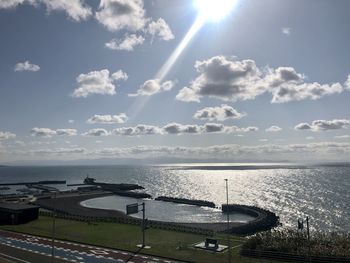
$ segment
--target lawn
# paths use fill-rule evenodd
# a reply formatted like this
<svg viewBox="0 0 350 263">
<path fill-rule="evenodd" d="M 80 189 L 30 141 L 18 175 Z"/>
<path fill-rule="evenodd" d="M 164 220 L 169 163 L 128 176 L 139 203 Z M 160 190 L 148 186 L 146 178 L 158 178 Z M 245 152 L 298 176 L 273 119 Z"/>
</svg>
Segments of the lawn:
<svg viewBox="0 0 350 263">
<path fill-rule="evenodd" d="M 141 231 L 139 226 L 113 223 L 104 223 L 90 224 L 83 222 L 60 219 L 56 219 L 56 238 L 95 245 L 132 251 L 137 251 L 136 244 L 141 243 L 142 236 Z M 148 229 L 146 232 L 146 245 L 151 246 L 151 249 L 146 249 L 142 252 L 154 255 L 175 258 L 181 260 L 189 260 L 195 262 L 228 262 L 228 257 L 227 252 L 219 253 L 215 253 L 194 249 L 192 245 L 204 240 L 206 236 L 196 234 L 154 229 Z M 11 226 L 0 226 L 1 229 L 48 237 L 52 237 L 52 218 L 42 216 L 37 220 L 23 225 Z M 232 262 L 265 262 L 243 257 L 239 256 L 239 247 L 245 240 L 240 237 L 231 236 L 231 244 L 234 248 L 232 250 Z M 218 235 L 213 238 L 218 239 L 220 244 L 226 244 L 226 236 L 222 235 Z"/>
</svg>

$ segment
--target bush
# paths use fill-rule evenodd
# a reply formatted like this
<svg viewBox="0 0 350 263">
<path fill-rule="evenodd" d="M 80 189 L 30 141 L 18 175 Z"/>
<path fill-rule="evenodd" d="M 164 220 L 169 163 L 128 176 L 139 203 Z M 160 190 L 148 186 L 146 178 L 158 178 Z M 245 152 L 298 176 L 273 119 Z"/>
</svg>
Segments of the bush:
<svg viewBox="0 0 350 263">
<path fill-rule="evenodd" d="M 247 249 L 265 251 L 270 251 L 288 253 L 303 255 L 307 255 L 309 243 L 305 232 L 290 230 L 273 230 L 269 231 L 263 232 L 254 235 L 247 239 L 242 248 Z M 350 257 L 350 233 L 334 233 L 312 233 L 310 241 L 310 255 L 319 256 L 343 256 Z"/>
</svg>

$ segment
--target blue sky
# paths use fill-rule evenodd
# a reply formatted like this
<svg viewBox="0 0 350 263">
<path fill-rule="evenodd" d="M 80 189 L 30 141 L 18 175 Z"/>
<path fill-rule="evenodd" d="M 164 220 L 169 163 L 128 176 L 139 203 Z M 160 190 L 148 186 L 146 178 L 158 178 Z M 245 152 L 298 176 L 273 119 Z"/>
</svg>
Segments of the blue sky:
<svg viewBox="0 0 350 263">
<path fill-rule="evenodd" d="M 183 0 L 104 0 L 98 1 L 68 0 L 0 0 L 0 163 L 28 161 L 98 159 L 136 158 L 140 159 L 155 158 L 216 159 L 224 161 L 255 161 L 259 160 L 284 161 L 349 161 L 350 143 L 350 113 L 349 109 L 350 89 L 350 54 L 348 50 L 350 39 L 348 11 L 350 7 L 349 1 L 312 0 L 308 1 L 248 0 L 235 0 L 233 7 L 225 17 L 215 22 L 203 17 L 193 1 Z M 190 40 L 165 75 L 160 74 L 164 64 L 177 48 L 195 22 L 200 24 Z"/>
</svg>

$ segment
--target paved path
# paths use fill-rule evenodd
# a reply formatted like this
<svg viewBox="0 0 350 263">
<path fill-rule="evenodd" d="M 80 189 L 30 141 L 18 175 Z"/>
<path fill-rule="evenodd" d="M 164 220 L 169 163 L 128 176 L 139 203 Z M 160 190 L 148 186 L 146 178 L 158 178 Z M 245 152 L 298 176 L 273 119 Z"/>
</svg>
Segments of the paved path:
<svg viewBox="0 0 350 263">
<path fill-rule="evenodd" d="M 141 254 L 136 254 L 119 250 L 110 249 L 64 241 L 56 240 L 54 244 L 55 246 L 54 254 L 56 259 L 68 262 L 94 263 L 96 262 L 103 263 L 127 262 L 132 263 L 174 263 L 180 261 L 174 261 Z M 52 240 L 50 239 L 35 236 L 5 231 L 0 231 L 0 245 L 1 247 L 5 246 L 9 248 L 17 249 L 48 257 L 51 257 L 52 245 Z M 31 263 L 35 261 L 27 261 Z"/>
</svg>

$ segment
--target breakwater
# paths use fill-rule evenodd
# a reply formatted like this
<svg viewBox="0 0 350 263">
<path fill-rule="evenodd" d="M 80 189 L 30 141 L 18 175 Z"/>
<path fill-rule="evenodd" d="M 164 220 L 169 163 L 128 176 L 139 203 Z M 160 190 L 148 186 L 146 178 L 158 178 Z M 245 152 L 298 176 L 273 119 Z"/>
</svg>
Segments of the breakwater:
<svg viewBox="0 0 350 263">
<path fill-rule="evenodd" d="M 182 198 L 168 197 L 164 196 L 160 196 L 156 198 L 155 199 L 155 200 L 160 201 L 177 203 L 184 204 L 200 206 L 215 208 L 215 203 L 209 201 L 201 200 L 195 200 Z"/>
<path fill-rule="evenodd" d="M 130 197 L 139 199 L 146 198 L 152 198 L 152 196 L 146 193 L 139 192 L 125 191 L 111 191 L 113 194 L 121 196 Z"/>
<path fill-rule="evenodd" d="M 30 182 L 26 182 L 10 183 L 1 183 L 0 186 L 6 186 L 23 185 L 39 185 L 56 184 L 66 184 L 66 181 L 64 180 L 51 180 L 53 181 L 43 180 L 45 181 Z"/>
<path fill-rule="evenodd" d="M 225 213 L 235 212 L 248 214 L 249 215 L 255 217 L 255 219 L 245 224 L 235 228 L 231 228 L 229 231 L 234 234 L 247 235 L 257 233 L 257 232 L 269 230 L 280 225 L 279 218 L 276 214 L 272 212 L 255 206 L 251 206 L 235 204 L 222 204 L 222 212 Z"/>
</svg>

